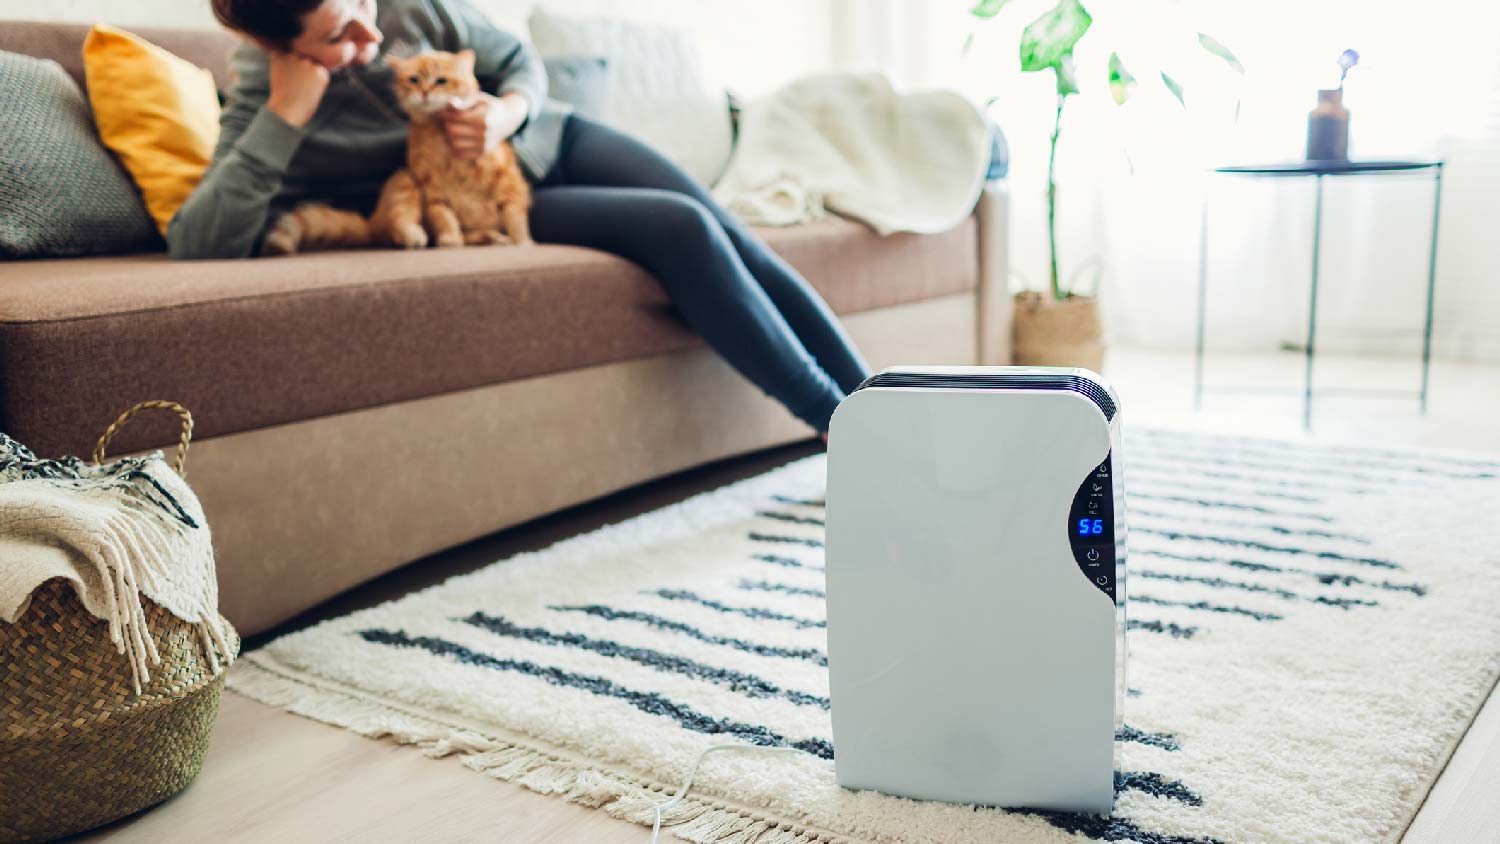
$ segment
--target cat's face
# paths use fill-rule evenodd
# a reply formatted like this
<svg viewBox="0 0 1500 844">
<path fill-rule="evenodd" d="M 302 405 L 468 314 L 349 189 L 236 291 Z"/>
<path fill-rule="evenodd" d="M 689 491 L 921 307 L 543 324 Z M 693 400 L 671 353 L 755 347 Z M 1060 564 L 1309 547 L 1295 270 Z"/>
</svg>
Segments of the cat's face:
<svg viewBox="0 0 1500 844">
<path fill-rule="evenodd" d="M 472 50 L 465 49 L 457 53 L 431 52 L 405 59 L 387 56 L 386 61 L 393 70 L 398 101 L 403 109 L 413 116 L 431 115 L 452 104 L 462 106 L 473 100 L 479 89 L 474 73 L 475 55 Z"/>
</svg>

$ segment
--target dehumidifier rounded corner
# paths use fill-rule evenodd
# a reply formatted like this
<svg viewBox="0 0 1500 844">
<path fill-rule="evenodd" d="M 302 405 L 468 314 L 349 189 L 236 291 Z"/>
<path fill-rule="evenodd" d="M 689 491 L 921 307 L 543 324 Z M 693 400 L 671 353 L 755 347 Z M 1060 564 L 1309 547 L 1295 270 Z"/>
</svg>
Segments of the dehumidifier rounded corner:
<svg viewBox="0 0 1500 844">
<path fill-rule="evenodd" d="M 840 425 L 840 420 L 848 417 L 851 412 L 848 408 L 856 401 L 865 401 L 861 397 L 869 394 L 862 390 L 858 390 L 846 396 L 839 402 L 830 418 L 828 434 L 831 442 L 835 431 Z"/>
</svg>

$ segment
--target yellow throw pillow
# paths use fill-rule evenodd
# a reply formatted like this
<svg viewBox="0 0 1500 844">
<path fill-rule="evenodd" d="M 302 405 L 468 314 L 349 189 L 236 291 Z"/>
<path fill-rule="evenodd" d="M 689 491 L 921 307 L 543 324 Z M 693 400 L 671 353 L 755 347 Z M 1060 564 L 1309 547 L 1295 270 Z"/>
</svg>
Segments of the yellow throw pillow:
<svg viewBox="0 0 1500 844">
<path fill-rule="evenodd" d="M 89 97 L 101 139 L 119 157 L 143 195 L 147 207 L 163 236 L 172 217 L 193 191 L 210 163 L 218 136 L 220 111 L 216 87 L 211 73 L 125 31 L 101 24 L 95 25 L 84 42 L 83 59 Z"/>
</svg>

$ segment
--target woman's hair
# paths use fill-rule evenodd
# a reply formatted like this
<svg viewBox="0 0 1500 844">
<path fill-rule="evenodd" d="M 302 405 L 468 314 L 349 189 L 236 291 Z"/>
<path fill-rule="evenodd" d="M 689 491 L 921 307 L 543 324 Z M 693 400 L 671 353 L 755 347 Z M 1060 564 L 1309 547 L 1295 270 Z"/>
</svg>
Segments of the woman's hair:
<svg viewBox="0 0 1500 844">
<path fill-rule="evenodd" d="M 281 49 L 289 49 L 292 41 L 303 33 L 303 16 L 319 7 L 325 0 L 212 0 L 212 12 L 219 22 L 228 28 L 259 39 Z"/>
</svg>

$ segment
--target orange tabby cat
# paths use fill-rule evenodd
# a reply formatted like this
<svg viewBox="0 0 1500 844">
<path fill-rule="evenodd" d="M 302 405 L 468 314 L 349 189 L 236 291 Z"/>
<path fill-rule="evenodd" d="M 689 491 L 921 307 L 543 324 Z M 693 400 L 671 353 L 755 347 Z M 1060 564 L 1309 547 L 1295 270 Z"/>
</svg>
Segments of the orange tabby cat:
<svg viewBox="0 0 1500 844">
<path fill-rule="evenodd" d="M 437 246 L 498 243 L 532 244 L 529 228 L 530 188 L 509 143 L 503 143 L 469 161 L 453 156 L 439 114 L 452 103 L 469 102 L 481 92 L 474 74 L 474 52 L 466 49 L 457 53 L 431 52 L 407 59 L 386 57 L 395 72 L 398 101 L 411 117 L 408 139 L 408 169 L 394 175 L 384 190 L 371 224 L 379 240 L 402 246 L 426 246 L 426 237 L 417 237 L 417 221 Z"/>
<path fill-rule="evenodd" d="M 406 59 L 385 57 L 395 73 L 398 101 L 411 118 L 408 136 L 408 167 L 393 174 L 383 187 L 374 212 L 368 221 L 358 214 L 315 203 L 306 203 L 279 217 L 265 237 L 262 254 L 288 254 L 315 249 L 376 245 L 421 248 L 433 243 L 441 247 L 469 244 L 532 243 L 528 221 L 531 192 L 508 141 L 474 159 L 463 160 L 452 155 L 439 114 L 451 103 L 471 101 L 481 90 L 473 74 L 474 52 L 465 50 L 455 53 L 433 52 Z"/>
</svg>

